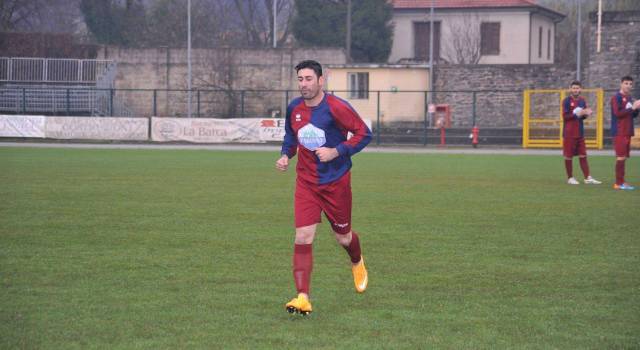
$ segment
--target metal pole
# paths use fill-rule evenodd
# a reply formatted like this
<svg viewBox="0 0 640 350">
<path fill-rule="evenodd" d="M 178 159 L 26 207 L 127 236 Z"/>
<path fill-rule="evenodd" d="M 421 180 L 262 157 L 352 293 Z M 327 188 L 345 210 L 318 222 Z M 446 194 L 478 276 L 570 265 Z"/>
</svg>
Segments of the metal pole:
<svg viewBox="0 0 640 350">
<path fill-rule="evenodd" d="M 380 143 L 380 91 L 377 91 L 377 113 L 376 132 L 376 144 L 379 145 Z"/>
<path fill-rule="evenodd" d="M 346 35 L 346 54 L 347 62 L 350 63 L 351 61 L 351 20 L 352 4 L 351 0 L 347 0 L 347 14 Z"/>
<path fill-rule="evenodd" d="M 577 35 L 576 42 L 577 40 L 576 72 L 576 80 L 580 81 L 581 79 L 581 2 L 580 0 L 576 0 L 577 4 Z"/>
<path fill-rule="evenodd" d="M 276 36 L 277 30 L 277 0 L 273 0 L 273 48 L 275 49 L 277 46 L 277 34 Z"/>
<path fill-rule="evenodd" d="M 188 118 L 191 118 L 192 114 L 191 100 L 192 96 L 191 94 L 192 84 L 192 77 L 191 54 L 191 0 L 188 0 L 188 41 L 187 45 L 188 61 Z"/>
<path fill-rule="evenodd" d="M 245 101 L 245 90 L 241 90 L 241 117 L 244 118 L 245 108 L 244 99 Z"/>
<path fill-rule="evenodd" d="M 67 115 L 70 115 L 70 90 L 68 87 L 66 90 L 66 105 Z"/>
<path fill-rule="evenodd" d="M 597 52 L 599 53 L 601 50 L 601 36 L 602 16 L 602 0 L 599 0 L 598 3 L 597 24 Z"/>
<path fill-rule="evenodd" d="M 109 115 L 112 116 L 113 116 L 114 98 L 114 90 L 112 87 L 110 90 L 109 111 Z"/>
<path fill-rule="evenodd" d="M 473 97 L 472 114 L 472 126 L 476 126 L 476 91 L 474 91 L 473 93 Z"/>
<path fill-rule="evenodd" d="M 157 91 L 155 88 L 153 91 L 153 116 L 157 116 Z"/>
<path fill-rule="evenodd" d="M 428 131 L 429 117 L 428 106 L 426 112 L 425 110 L 424 119 L 424 141 L 423 145 L 426 146 L 428 142 Z M 428 95 L 431 94 L 428 92 L 424 92 L 424 100 L 427 101 L 429 97 Z"/>
<path fill-rule="evenodd" d="M 434 31 L 434 0 L 432 0 L 430 10 L 430 31 L 429 54 L 429 91 L 431 92 L 429 95 L 429 104 L 433 103 L 433 93 L 432 95 L 433 87 L 433 53 Z"/>
<path fill-rule="evenodd" d="M 197 90 L 197 110 L 196 115 L 199 119 L 200 115 L 200 103 L 201 99 L 200 90 Z"/>
</svg>

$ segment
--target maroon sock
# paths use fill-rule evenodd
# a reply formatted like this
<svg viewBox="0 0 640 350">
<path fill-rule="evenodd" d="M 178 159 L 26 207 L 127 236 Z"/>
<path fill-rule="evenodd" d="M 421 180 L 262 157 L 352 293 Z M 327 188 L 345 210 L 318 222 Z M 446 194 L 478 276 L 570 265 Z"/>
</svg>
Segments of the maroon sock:
<svg viewBox="0 0 640 350">
<path fill-rule="evenodd" d="M 293 274 L 296 287 L 298 293 L 304 293 L 309 294 L 310 286 L 310 280 L 313 264 L 312 244 L 295 244 L 294 248 L 293 263 Z"/>
<path fill-rule="evenodd" d="M 358 263 L 361 259 L 361 250 L 358 236 L 355 231 L 354 233 L 352 230 L 352 238 L 350 243 L 348 246 L 344 246 L 345 249 L 349 255 L 352 263 Z"/>
<path fill-rule="evenodd" d="M 569 178 L 573 177 L 572 170 L 572 159 L 567 160 L 566 158 L 565 160 L 565 167 L 567 175 L 568 179 Z"/>
<path fill-rule="evenodd" d="M 589 167 L 586 157 L 580 157 L 579 160 L 580 166 L 584 175 L 585 178 L 588 178 L 590 174 Z"/>
<path fill-rule="evenodd" d="M 624 182 L 625 170 L 625 161 L 623 160 L 617 160 L 616 163 L 615 168 L 616 180 L 616 184 L 621 186 Z"/>
</svg>

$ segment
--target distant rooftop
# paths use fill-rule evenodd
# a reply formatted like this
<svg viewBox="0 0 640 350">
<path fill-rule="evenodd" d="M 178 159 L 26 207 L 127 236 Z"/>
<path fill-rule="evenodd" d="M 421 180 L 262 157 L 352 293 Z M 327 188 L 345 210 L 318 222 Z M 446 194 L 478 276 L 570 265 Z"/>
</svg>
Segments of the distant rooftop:
<svg viewBox="0 0 640 350">
<path fill-rule="evenodd" d="M 566 16 L 556 11 L 537 4 L 535 1 L 531 0 L 433 0 L 434 9 L 476 9 L 515 8 L 526 8 L 545 12 L 549 17 L 554 17 L 560 20 Z M 432 4 L 432 0 L 392 0 L 394 9 L 429 9 Z"/>
</svg>

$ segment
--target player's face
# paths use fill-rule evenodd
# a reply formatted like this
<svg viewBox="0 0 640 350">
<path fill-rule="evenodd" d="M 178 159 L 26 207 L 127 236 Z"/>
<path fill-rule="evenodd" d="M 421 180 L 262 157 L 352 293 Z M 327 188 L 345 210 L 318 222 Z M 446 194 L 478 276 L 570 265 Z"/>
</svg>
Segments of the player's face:
<svg viewBox="0 0 640 350">
<path fill-rule="evenodd" d="M 297 72 L 298 83 L 299 89 L 302 96 L 305 100 L 312 100 L 318 96 L 322 88 L 323 81 L 323 77 L 317 77 L 313 69 L 305 68 L 301 69 Z"/>
<path fill-rule="evenodd" d="M 620 89 L 625 95 L 629 95 L 633 87 L 633 81 L 627 80 L 621 82 L 621 86 Z"/>
<path fill-rule="evenodd" d="M 572 85 L 571 85 L 570 89 L 571 93 L 571 95 L 575 97 L 579 96 L 581 92 L 581 88 L 580 85 L 574 85 L 576 84 Z"/>
</svg>

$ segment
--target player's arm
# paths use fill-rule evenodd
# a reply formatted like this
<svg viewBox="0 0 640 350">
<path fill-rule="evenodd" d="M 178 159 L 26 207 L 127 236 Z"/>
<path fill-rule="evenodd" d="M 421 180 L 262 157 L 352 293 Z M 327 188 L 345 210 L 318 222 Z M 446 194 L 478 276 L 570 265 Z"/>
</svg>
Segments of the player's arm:
<svg viewBox="0 0 640 350">
<path fill-rule="evenodd" d="M 289 159 L 294 157 L 296 155 L 298 143 L 290 123 L 291 108 L 289 107 L 287 111 L 285 122 L 285 134 L 281 151 L 281 156 L 276 162 L 276 168 L 281 171 L 286 171 L 288 167 L 289 163 Z"/>
<path fill-rule="evenodd" d="M 619 119 L 621 119 L 632 118 L 635 111 L 631 108 L 627 108 L 627 106 L 623 105 L 620 94 L 612 97 L 611 101 L 612 113 Z"/>
<path fill-rule="evenodd" d="M 297 151 L 298 142 L 296 137 L 292 128 L 290 119 L 292 107 L 290 105 L 287 109 L 285 124 L 285 133 L 282 147 L 281 151 L 281 155 L 285 155 L 289 158 L 293 158 L 296 155 Z"/>
<path fill-rule="evenodd" d="M 351 156 L 359 152 L 371 141 L 372 135 L 371 131 L 353 108 L 347 104 L 340 103 L 335 106 L 335 111 L 333 111 L 335 122 L 341 127 L 352 133 L 352 137 L 336 146 L 336 149 L 339 155 L 344 155 Z"/>
<path fill-rule="evenodd" d="M 633 112 L 632 116 L 633 118 L 637 118 L 640 114 L 640 99 L 636 100 L 635 100 L 632 105 Z"/>
<path fill-rule="evenodd" d="M 584 119 L 585 119 L 593 114 L 593 110 L 590 108 L 589 108 L 585 99 L 581 99 L 582 103 L 583 112 L 581 118 Z"/>
<path fill-rule="evenodd" d="M 575 115 L 570 105 L 570 98 L 566 98 L 563 102 L 563 112 L 562 116 L 564 121 L 568 121 L 571 120 L 579 118 L 577 117 L 579 116 Z"/>
</svg>

